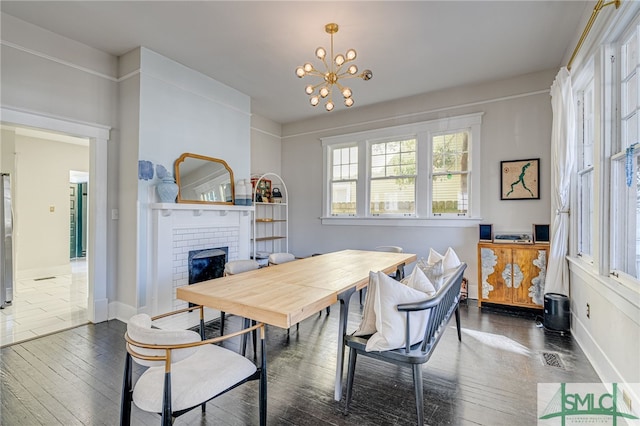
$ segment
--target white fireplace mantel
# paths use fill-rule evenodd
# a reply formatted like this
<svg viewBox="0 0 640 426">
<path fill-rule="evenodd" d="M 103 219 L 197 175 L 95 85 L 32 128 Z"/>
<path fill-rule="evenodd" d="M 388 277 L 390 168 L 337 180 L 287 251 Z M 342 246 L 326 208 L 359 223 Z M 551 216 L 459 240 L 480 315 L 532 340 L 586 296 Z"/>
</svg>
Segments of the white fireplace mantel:
<svg viewBox="0 0 640 426">
<path fill-rule="evenodd" d="M 187 284 L 187 252 L 191 250 L 223 247 L 228 247 L 229 260 L 248 259 L 250 255 L 251 213 L 255 208 L 251 206 L 244 206 L 217 204 L 152 203 L 148 205 L 152 214 L 152 250 L 151 273 L 152 281 L 151 297 L 153 314 L 167 312 L 184 306 L 185 302 L 176 299 L 176 288 Z"/>
<path fill-rule="evenodd" d="M 222 215 L 225 215 L 229 212 L 240 212 L 246 216 L 254 210 L 254 206 L 245 206 L 221 204 L 210 204 L 188 203 L 153 203 L 148 206 L 153 210 L 161 210 L 163 216 L 169 216 L 175 211 L 191 211 L 196 216 L 200 216 L 203 211 L 213 211 L 218 212 Z"/>
</svg>

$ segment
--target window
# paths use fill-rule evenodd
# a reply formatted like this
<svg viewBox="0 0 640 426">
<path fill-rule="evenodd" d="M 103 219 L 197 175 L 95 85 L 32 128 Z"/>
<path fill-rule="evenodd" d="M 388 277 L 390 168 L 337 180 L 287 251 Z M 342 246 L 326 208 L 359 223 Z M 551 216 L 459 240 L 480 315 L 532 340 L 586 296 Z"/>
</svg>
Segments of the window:
<svg viewBox="0 0 640 426">
<path fill-rule="evenodd" d="M 592 262 L 593 250 L 594 204 L 594 164 L 593 160 L 594 138 L 594 113 L 593 78 L 592 73 L 584 90 L 578 91 L 576 112 L 578 117 L 577 136 L 578 149 L 577 168 L 577 187 L 578 201 L 577 206 L 578 212 L 577 227 L 578 245 L 577 249 L 578 255 Z"/>
<path fill-rule="evenodd" d="M 432 141 L 432 211 L 434 215 L 439 216 L 446 214 L 466 215 L 468 211 L 469 173 L 469 134 L 467 130 L 433 136 Z"/>
<path fill-rule="evenodd" d="M 358 176 L 358 146 L 350 146 L 334 149 L 332 154 L 331 195 L 331 215 L 355 215 L 356 211 L 356 187 Z"/>
<path fill-rule="evenodd" d="M 371 147 L 370 164 L 370 214 L 375 215 L 415 215 L 415 186 L 417 169 L 416 168 L 416 138 L 411 138 L 406 140 L 373 143 Z"/>
<path fill-rule="evenodd" d="M 636 279 L 640 278 L 640 168 L 638 162 L 640 151 L 638 143 L 640 106 L 638 100 L 638 79 L 639 55 L 638 28 L 637 26 L 624 38 L 620 48 L 619 56 L 620 98 L 620 136 L 618 146 L 611 158 L 611 213 L 612 235 L 610 259 L 611 270 L 614 276 L 629 276 Z"/>
<path fill-rule="evenodd" d="M 396 226 L 403 224 L 397 220 L 412 221 L 412 225 L 430 225 L 430 220 L 435 219 L 433 226 L 441 225 L 444 219 L 460 219 L 480 218 L 479 174 L 472 172 L 478 169 L 482 113 L 478 113 L 340 136 L 331 137 L 322 139 L 324 154 L 323 223 L 342 224 L 370 224 Z"/>
</svg>

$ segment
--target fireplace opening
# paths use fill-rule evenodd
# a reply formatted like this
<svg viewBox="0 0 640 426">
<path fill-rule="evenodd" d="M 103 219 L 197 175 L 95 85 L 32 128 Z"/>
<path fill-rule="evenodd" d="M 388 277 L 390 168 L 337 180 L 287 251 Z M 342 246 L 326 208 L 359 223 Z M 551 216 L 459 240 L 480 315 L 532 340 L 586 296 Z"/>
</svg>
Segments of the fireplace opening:
<svg viewBox="0 0 640 426">
<path fill-rule="evenodd" d="M 209 249 L 188 251 L 188 283 L 189 285 L 212 279 L 218 278 L 223 276 L 225 265 L 227 261 L 228 251 L 228 247 L 222 247 Z"/>
</svg>

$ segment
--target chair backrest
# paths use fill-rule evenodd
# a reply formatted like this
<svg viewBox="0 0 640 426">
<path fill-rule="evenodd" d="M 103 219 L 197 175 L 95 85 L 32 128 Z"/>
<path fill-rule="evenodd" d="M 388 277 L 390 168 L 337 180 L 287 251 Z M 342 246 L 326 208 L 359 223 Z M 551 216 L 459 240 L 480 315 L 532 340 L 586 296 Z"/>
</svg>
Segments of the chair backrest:
<svg viewBox="0 0 640 426">
<path fill-rule="evenodd" d="M 433 346 L 435 346 L 442 335 L 444 326 L 457 309 L 460 296 L 460 290 L 464 272 L 467 266 L 467 263 L 461 263 L 456 269 L 446 274 L 445 282 L 432 298 L 427 303 L 433 306 L 430 315 L 420 349 L 424 352 L 430 351 Z"/>
<path fill-rule="evenodd" d="M 172 345 L 199 342 L 201 338 L 197 332 L 188 330 L 167 330 L 152 328 L 152 321 L 149 315 L 145 314 L 137 314 L 130 318 L 127 324 L 127 334 L 131 340 L 141 344 L 150 345 Z M 133 342 L 129 345 L 136 353 L 147 356 L 158 356 L 163 357 L 166 355 L 166 351 L 162 349 L 154 349 L 137 346 Z M 171 354 L 171 362 L 173 363 L 187 358 L 195 353 L 198 349 L 197 347 L 173 350 Z M 155 366 L 164 365 L 164 361 L 151 361 L 132 356 L 134 361 L 140 365 L 149 366 Z"/>
<path fill-rule="evenodd" d="M 376 251 L 388 252 L 403 253 L 404 251 L 402 247 L 396 246 L 379 246 L 374 249 Z"/>
<path fill-rule="evenodd" d="M 224 275 L 233 275 L 253 270 L 258 269 L 259 265 L 257 261 L 248 259 L 246 260 L 240 260 L 230 261 L 225 264 Z"/>
<path fill-rule="evenodd" d="M 269 264 L 274 265 L 285 263 L 295 260 L 295 256 L 294 255 L 290 253 L 286 253 L 282 252 L 283 253 L 274 253 L 270 254 L 268 260 Z"/>
</svg>

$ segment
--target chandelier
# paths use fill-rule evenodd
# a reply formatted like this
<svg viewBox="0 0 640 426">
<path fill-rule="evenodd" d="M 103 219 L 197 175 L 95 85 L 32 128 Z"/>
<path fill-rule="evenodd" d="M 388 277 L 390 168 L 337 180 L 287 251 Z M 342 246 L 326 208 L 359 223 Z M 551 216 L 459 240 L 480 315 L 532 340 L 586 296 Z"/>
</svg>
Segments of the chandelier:
<svg viewBox="0 0 640 426">
<path fill-rule="evenodd" d="M 332 111 L 335 106 L 332 96 L 334 90 L 334 86 L 336 86 L 344 100 L 345 107 L 351 107 L 354 103 L 351 89 L 341 84 L 345 79 L 357 77 L 361 78 L 366 81 L 372 78 L 372 71 L 367 69 L 358 75 L 358 67 L 354 64 L 349 64 L 356 58 L 357 54 L 354 49 L 350 49 L 344 54 L 338 54 L 334 56 L 333 43 L 333 35 L 338 32 L 339 26 L 334 23 L 325 24 L 325 30 L 330 36 L 330 43 L 329 62 L 327 62 L 327 53 L 326 49 L 322 47 L 318 47 L 315 52 L 316 57 L 321 60 L 324 65 L 324 71 L 317 70 L 312 64 L 308 62 L 303 65 L 296 68 L 296 75 L 300 78 L 304 77 L 308 75 L 323 79 L 317 85 L 310 84 L 305 87 L 305 93 L 310 96 L 310 104 L 315 107 L 319 104 L 321 99 L 326 99 L 325 108 L 328 111 Z"/>
</svg>

